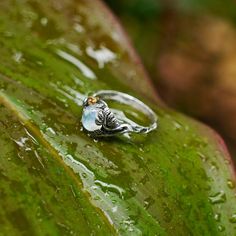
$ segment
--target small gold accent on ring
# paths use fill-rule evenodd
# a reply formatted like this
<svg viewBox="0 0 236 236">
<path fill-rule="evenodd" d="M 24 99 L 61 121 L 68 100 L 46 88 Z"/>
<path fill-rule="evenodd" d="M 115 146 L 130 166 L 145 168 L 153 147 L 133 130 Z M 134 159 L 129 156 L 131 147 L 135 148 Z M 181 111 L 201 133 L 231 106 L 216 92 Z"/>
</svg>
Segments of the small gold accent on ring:
<svg viewBox="0 0 236 236">
<path fill-rule="evenodd" d="M 98 102 L 99 98 L 97 97 L 91 97 L 93 96 L 87 98 L 89 99 L 88 100 L 87 99 L 88 105 L 93 105 Z"/>
</svg>

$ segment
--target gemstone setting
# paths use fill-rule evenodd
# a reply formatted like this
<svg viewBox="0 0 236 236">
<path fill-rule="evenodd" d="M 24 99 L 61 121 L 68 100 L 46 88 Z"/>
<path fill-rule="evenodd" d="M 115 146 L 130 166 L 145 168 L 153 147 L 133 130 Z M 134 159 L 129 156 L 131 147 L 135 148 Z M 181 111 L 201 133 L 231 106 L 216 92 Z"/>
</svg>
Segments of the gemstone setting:
<svg viewBox="0 0 236 236">
<path fill-rule="evenodd" d="M 90 105 L 86 107 L 84 107 L 83 112 L 82 119 L 81 121 L 83 126 L 87 131 L 92 132 L 97 131 L 101 129 L 102 125 L 98 125 L 96 122 L 98 114 L 101 109 L 101 108 L 98 107 L 97 104 L 93 104 L 95 105 Z"/>
</svg>

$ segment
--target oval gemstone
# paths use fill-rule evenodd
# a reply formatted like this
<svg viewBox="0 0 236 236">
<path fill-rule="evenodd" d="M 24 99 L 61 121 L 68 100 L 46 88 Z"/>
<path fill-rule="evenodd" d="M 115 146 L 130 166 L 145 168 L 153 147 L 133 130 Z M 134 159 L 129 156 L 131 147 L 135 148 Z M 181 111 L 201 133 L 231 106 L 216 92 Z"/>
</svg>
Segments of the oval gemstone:
<svg viewBox="0 0 236 236">
<path fill-rule="evenodd" d="M 100 109 L 95 106 L 97 105 L 91 105 L 89 106 L 84 108 L 82 118 L 82 124 L 84 128 L 88 131 L 95 131 L 100 129 L 102 127 L 98 125 L 97 125 L 95 121 L 96 121 L 97 115 Z"/>
</svg>

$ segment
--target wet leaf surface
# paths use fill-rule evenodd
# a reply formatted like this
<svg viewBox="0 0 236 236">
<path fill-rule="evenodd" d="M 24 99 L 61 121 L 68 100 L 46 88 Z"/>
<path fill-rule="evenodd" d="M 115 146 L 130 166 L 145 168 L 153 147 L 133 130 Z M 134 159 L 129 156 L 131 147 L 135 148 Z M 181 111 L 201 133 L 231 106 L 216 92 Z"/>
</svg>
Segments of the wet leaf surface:
<svg viewBox="0 0 236 236">
<path fill-rule="evenodd" d="M 6 235 L 139 235 L 221 235 L 221 230 L 226 235 L 233 235 L 235 231 L 235 214 L 236 210 L 235 187 L 235 178 L 229 157 L 220 138 L 208 128 L 182 115 L 161 106 L 153 90 L 119 26 L 101 2 L 64 0 L 59 2 L 52 0 L 46 2 L 34 1 L 10 1 L 0 2 L 0 51 L 1 55 L 0 72 L 0 128 L 0 177 L 0 216 L 1 234 Z M 80 120 L 83 100 L 89 93 L 100 89 L 113 89 L 127 92 L 138 97 L 152 107 L 159 117 L 160 125 L 158 129 L 146 136 L 136 136 L 103 140 L 92 140 L 81 131 Z M 143 122 L 143 118 L 136 110 L 125 114 Z M 123 108 L 112 103 L 117 110 Z"/>
</svg>

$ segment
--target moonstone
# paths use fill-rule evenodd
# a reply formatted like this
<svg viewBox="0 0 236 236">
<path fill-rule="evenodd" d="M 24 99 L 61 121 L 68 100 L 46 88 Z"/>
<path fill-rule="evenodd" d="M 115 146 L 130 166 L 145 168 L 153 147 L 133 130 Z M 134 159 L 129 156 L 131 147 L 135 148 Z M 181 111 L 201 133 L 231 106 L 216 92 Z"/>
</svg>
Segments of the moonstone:
<svg viewBox="0 0 236 236">
<path fill-rule="evenodd" d="M 100 126 L 95 123 L 97 116 L 98 113 L 100 109 L 98 107 L 97 109 L 96 103 L 95 105 L 91 105 L 87 107 L 84 108 L 82 118 L 82 124 L 84 128 L 88 131 L 92 132 L 93 131 L 99 130 L 101 128 L 101 124 Z"/>
</svg>

